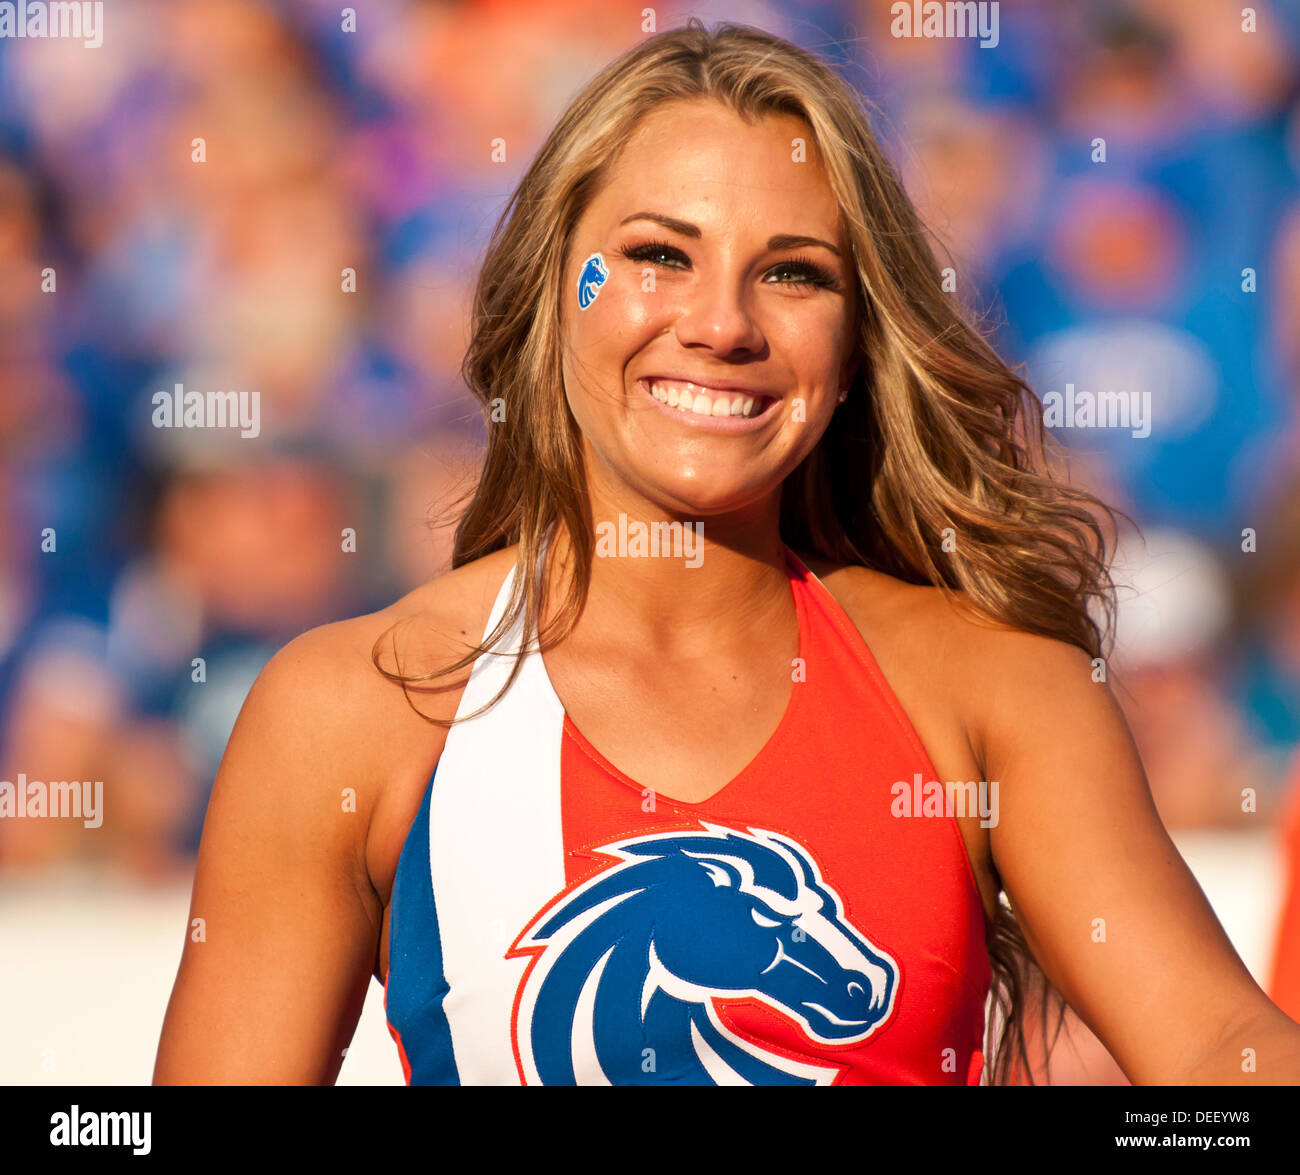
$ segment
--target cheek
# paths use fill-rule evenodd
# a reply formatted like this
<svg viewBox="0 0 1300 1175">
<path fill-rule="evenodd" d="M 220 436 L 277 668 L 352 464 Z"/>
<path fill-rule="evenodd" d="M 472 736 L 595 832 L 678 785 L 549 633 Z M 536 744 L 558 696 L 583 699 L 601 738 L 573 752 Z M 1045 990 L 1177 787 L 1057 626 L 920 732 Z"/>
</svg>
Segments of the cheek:
<svg viewBox="0 0 1300 1175">
<path fill-rule="evenodd" d="M 641 292 L 639 283 L 632 275 L 617 273 L 609 277 L 586 308 L 580 308 L 576 287 L 570 291 L 569 313 L 573 324 L 573 336 L 577 349 L 615 352 L 623 345 L 634 342 L 642 336 L 656 314 L 662 312 L 662 305 L 656 303 L 654 295 Z"/>
<path fill-rule="evenodd" d="M 564 361 L 565 391 L 575 417 L 584 429 L 600 430 L 599 417 L 615 411 L 624 403 L 624 387 L 627 366 L 659 329 L 654 315 L 663 313 L 663 304 L 655 302 L 655 294 L 642 293 L 637 275 L 613 272 L 584 310 L 579 306 L 576 279 L 566 295 L 569 300 L 564 310 L 565 330 L 570 346 Z"/>
<path fill-rule="evenodd" d="M 792 390 L 801 400 L 802 421 L 791 421 L 819 433 L 831 420 L 838 405 L 841 371 L 844 355 L 844 326 L 840 316 L 833 314 L 809 315 L 805 321 L 787 322 L 786 328 L 779 333 L 769 333 L 768 338 L 772 349 L 786 357 L 794 386 Z"/>
</svg>

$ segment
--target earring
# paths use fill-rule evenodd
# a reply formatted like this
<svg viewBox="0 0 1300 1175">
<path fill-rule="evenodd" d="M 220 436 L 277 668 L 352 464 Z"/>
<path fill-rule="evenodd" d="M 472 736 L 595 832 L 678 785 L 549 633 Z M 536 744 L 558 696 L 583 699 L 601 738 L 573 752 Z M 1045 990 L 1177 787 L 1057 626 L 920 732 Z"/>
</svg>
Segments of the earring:
<svg viewBox="0 0 1300 1175">
<path fill-rule="evenodd" d="M 844 403 L 848 396 L 848 389 L 841 389 L 838 399 L 838 403 Z"/>
</svg>

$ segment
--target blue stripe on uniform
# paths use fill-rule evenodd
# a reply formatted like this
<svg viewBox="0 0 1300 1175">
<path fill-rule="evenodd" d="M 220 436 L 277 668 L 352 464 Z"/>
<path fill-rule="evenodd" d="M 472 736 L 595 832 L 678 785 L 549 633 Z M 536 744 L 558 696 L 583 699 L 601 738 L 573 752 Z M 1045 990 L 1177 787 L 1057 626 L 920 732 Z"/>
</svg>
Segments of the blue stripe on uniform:
<svg viewBox="0 0 1300 1175">
<path fill-rule="evenodd" d="M 387 1019 L 400 1036 L 411 1070 L 410 1085 L 460 1085 L 449 1026 L 442 1003 L 449 990 L 444 973 L 441 941 L 431 877 L 429 821 L 431 797 L 437 769 L 427 787 L 418 815 L 403 846 L 394 883 L 391 906 L 387 1003 Z"/>
</svg>

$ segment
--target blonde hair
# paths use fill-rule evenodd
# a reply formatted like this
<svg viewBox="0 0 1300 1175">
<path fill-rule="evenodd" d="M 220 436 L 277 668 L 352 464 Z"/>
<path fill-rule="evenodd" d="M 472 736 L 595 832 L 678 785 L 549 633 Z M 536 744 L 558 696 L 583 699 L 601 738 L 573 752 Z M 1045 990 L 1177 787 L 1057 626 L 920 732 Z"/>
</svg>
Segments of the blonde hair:
<svg viewBox="0 0 1300 1175">
<path fill-rule="evenodd" d="M 1102 631 L 1088 607 L 1095 601 L 1111 631 L 1115 608 L 1100 518 L 1116 514 L 1091 495 L 1050 476 L 1041 404 L 1024 381 L 1003 362 L 945 291 L 922 225 L 894 169 L 872 134 L 868 101 L 814 55 L 762 30 L 724 22 L 710 31 L 694 17 L 685 26 L 649 38 L 595 76 L 564 112 L 511 196 L 489 241 L 474 295 L 471 339 L 461 373 L 486 410 L 499 398 L 509 410 L 489 424 L 485 463 L 456 529 L 453 568 L 517 543 L 517 569 L 536 568 L 548 527 L 565 527 L 573 557 L 572 573 L 551 622 L 539 633 L 544 576 L 518 575 L 503 619 L 483 642 L 449 667 L 419 675 L 388 671 L 374 658 L 381 673 L 406 687 L 461 670 L 498 642 L 523 613 L 524 629 L 548 648 L 572 630 L 587 597 L 594 548 L 579 430 L 567 407 L 561 369 L 560 292 L 575 225 L 644 115 L 668 100 L 713 98 L 752 124 L 769 112 L 797 116 L 807 123 L 844 218 L 859 284 L 860 360 L 850 391 L 817 446 L 782 485 L 781 526 L 784 542 L 834 561 L 870 567 L 911 583 L 932 585 L 998 623 L 1058 639 L 1102 656 Z M 1037 968 L 1005 899 L 987 937 L 994 979 L 987 1051 L 991 1081 L 1011 1078 L 1013 1062 L 1032 1081 L 1022 1016 L 1031 1002 L 1046 1020 L 1049 1003 L 1057 1010 L 1057 1034 L 1065 1005 Z M 520 670 L 520 658 L 501 692 L 470 718 L 497 702 Z M 945 531 L 962 536 L 954 551 L 942 549 Z"/>
</svg>

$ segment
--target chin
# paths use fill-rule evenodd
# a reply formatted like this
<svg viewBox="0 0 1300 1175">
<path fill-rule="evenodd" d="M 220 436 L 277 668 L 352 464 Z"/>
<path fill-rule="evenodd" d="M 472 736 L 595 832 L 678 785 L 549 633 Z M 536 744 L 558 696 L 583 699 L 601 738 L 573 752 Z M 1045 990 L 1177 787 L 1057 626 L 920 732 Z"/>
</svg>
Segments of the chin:
<svg viewBox="0 0 1300 1175">
<path fill-rule="evenodd" d="M 780 481 L 756 483 L 749 479 L 726 480 L 712 472 L 700 477 L 688 476 L 666 480 L 661 475 L 653 480 L 647 479 L 641 482 L 643 496 L 661 506 L 665 511 L 695 517 L 722 515 L 743 509 L 779 490 Z"/>
</svg>

